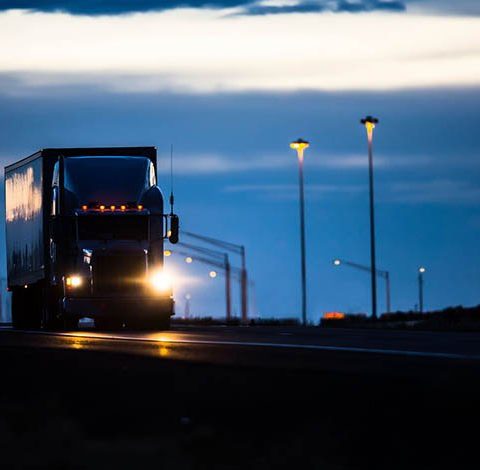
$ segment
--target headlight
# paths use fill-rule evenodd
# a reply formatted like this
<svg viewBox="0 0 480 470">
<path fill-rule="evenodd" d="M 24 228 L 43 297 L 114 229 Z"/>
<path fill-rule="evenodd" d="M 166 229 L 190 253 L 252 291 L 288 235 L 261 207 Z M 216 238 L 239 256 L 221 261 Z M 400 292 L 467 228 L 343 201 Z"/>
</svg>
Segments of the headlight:
<svg viewBox="0 0 480 470">
<path fill-rule="evenodd" d="M 153 273 L 150 277 L 150 284 L 155 291 L 165 293 L 171 291 L 172 287 L 172 279 L 168 274 L 163 271 Z"/>
<path fill-rule="evenodd" d="M 74 275 L 70 276 L 67 276 L 65 279 L 65 284 L 67 288 L 77 288 L 81 286 L 83 282 L 82 278 L 79 276 Z"/>
</svg>

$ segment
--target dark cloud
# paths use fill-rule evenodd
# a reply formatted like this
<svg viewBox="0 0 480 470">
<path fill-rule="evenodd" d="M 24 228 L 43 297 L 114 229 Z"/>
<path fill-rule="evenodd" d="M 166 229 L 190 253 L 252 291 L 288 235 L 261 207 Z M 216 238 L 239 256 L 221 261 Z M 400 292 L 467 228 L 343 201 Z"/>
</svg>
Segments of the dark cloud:
<svg viewBox="0 0 480 470">
<path fill-rule="evenodd" d="M 252 15 L 260 15 L 297 13 L 302 13 L 321 12 L 326 10 L 326 7 L 324 5 L 317 3 L 305 3 L 307 4 L 302 4 L 290 6 L 266 6 L 258 5 L 254 4 L 246 7 L 243 14 Z"/>
<path fill-rule="evenodd" d="M 403 2 L 399 1 L 391 0 L 386 1 L 378 0 L 365 0 L 360 2 L 356 2 L 344 0 L 340 0 L 337 5 L 335 11 L 342 12 L 350 12 L 354 13 L 359 12 L 363 12 L 379 10 L 390 11 L 406 11 L 406 6 Z"/>
<path fill-rule="evenodd" d="M 248 3 L 247 1 L 237 0 L 69 0 L 65 1 L 59 0 L 0 0 L 0 10 L 17 9 L 25 9 L 37 11 L 52 12 L 59 11 L 82 15 L 112 15 L 139 12 L 158 11 L 184 7 L 191 7 L 200 8 L 209 6 L 219 8 L 235 7 Z"/>
<path fill-rule="evenodd" d="M 262 15 L 284 13 L 301 13 L 329 11 L 340 12 L 361 12 L 377 10 L 388 10 L 401 11 L 405 9 L 405 5 L 401 1 L 395 0 L 339 0 L 335 1 L 319 0 L 307 0 L 292 6 L 274 6 L 262 5 L 252 0 L 69 0 L 65 1 L 57 0 L 0 0 L 0 10 L 17 9 L 24 9 L 36 11 L 53 12 L 59 11 L 79 15 L 116 15 L 139 12 L 159 11 L 185 7 L 204 8 L 202 7 L 221 8 L 244 7 L 244 14 L 251 15 Z"/>
</svg>

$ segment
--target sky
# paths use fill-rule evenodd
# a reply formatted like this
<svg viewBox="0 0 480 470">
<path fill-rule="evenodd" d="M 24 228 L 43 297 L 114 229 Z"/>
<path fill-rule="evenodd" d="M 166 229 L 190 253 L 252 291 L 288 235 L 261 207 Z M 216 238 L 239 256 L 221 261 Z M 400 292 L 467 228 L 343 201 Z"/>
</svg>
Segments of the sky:
<svg viewBox="0 0 480 470">
<path fill-rule="evenodd" d="M 436 309 L 452 305 L 477 305 L 480 297 L 480 135 L 480 2 L 475 0 L 345 1 L 341 0 L 187 1 L 0 1 L 0 159 L 5 165 L 44 147 L 66 146 L 153 145 L 158 146 L 160 183 L 165 192 L 169 191 L 168 165 L 170 144 L 174 144 L 176 207 L 183 229 L 245 245 L 251 281 L 251 310 L 254 315 L 291 317 L 300 315 L 300 283 L 297 160 L 288 143 L 299 136 L 312 142 L 305 156 L 307 235 L 308 317 L 315 322 L 325 311 L 370 312 L 369 274 L 346 267 L 334 268 L 331 261 L 337 257 L 363 264 L 369 263 L 368 178 L 365 131 L 358 121 L 368 113 L 380 118 L 374 137 L 378 267 L 390 271 L 393 309 L 413 309 L 417 301 L 417 267 L 425 264 L 425 308 Z M 191 294 L 191 314 L 220 316 L 224 313 L 223 278 L 208 278 L 209 267 L 195 262 L 188 266 L 175 254 L 167 261 L 182 279 L 176 294 L 179 315 L 183 313 L 185 294 Z M 379 309 L 385 310 L 384 283 L 379 279 Z M 239 292 L 235 284 L 234 311 L 239 314 Z"/>
</svg>

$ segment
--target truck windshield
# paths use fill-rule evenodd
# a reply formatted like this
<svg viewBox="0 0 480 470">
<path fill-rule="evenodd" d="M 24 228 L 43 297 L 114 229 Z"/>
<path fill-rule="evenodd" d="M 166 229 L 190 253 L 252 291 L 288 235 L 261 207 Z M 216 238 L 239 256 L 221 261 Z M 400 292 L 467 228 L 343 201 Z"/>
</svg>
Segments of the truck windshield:
<svg viewBox="0 0 480 470">
<path fill-rule="evenodd" d="M 71 157 L 65 159 L 65 185 L 67 204 L 72 209 L 81 205 L 96 202 L 107 205 L 127 203 L 128 202 L 137 203 L 145 191 L 155 184 L 153 165 L 151 161 L 145 157 L 119 156 L 103 156 Z"/>
</svg>

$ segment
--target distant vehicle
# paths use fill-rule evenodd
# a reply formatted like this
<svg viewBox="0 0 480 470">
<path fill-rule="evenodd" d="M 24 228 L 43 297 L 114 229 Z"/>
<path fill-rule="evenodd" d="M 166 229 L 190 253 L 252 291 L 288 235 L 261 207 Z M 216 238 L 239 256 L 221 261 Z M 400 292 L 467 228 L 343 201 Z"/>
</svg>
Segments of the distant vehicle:
<svg viewBox="0 0 480 470">
<path fill-rule="evenodd" d="M 166 237 L 173 243 L 178 242 L 179 218 L 172 212 L 165 214 L 162 192 L 157 184 L 156 151 L 155 147 L 127 147 L 122 148 L 59 148 L 44 149 L 5 168 L 6 230 L 8 287 L 12 294 L 12 323 L 15 328 L 75 328 L 80 318 L 87 317 L 94 319 L 96 326 L 102 328 L 119 328 L 124 324 L 136 328 L 168 328 L 175 309 L 170 280 L 164 270 L 163 248 Z"/>
</svg>

